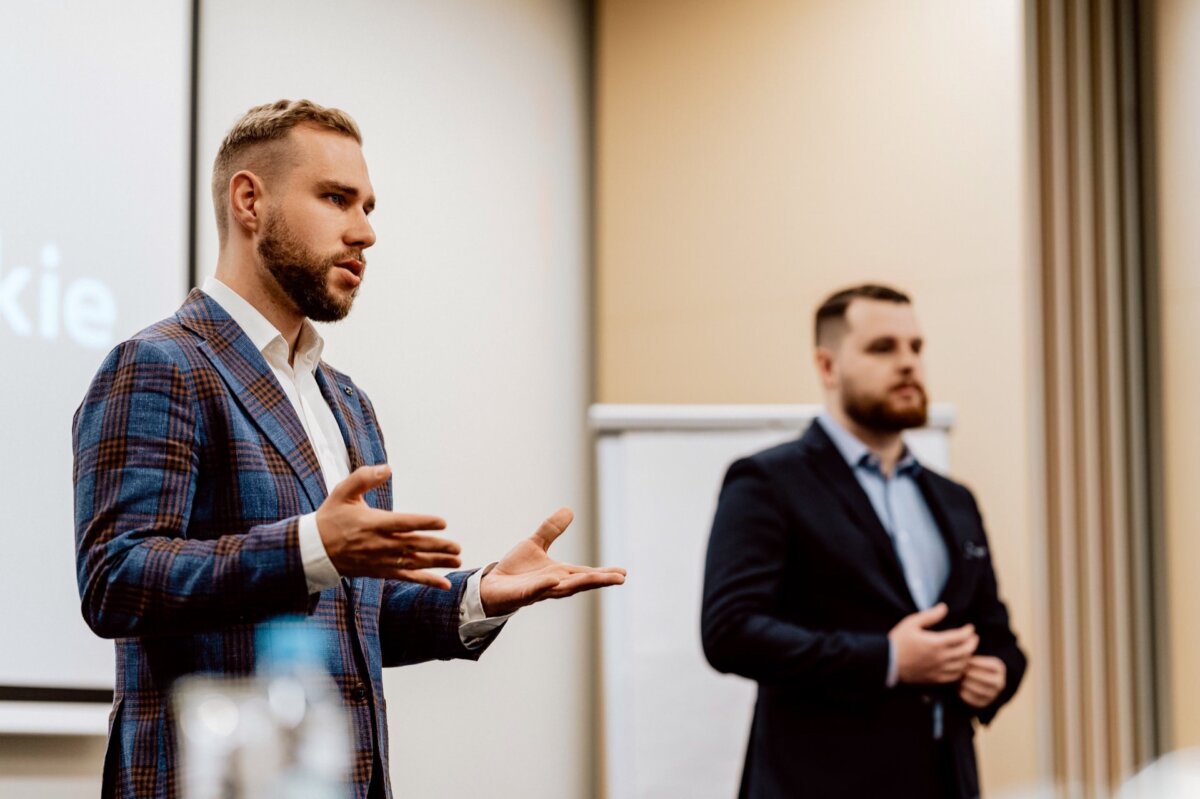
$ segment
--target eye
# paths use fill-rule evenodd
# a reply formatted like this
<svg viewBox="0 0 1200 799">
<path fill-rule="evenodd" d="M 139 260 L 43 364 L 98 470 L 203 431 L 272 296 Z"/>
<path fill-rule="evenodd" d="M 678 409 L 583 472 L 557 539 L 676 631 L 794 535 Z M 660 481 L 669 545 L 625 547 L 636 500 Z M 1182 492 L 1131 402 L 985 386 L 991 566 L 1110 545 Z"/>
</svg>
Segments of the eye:
<svg viewBox="0 0 1200 799">
<path fill-rule="evenodd" d="M 329 193 L 323 196 L 336 206 L 342 207 L 347 204 L 346 198 L 342 194 L 334 193 Z"/>
</svg>

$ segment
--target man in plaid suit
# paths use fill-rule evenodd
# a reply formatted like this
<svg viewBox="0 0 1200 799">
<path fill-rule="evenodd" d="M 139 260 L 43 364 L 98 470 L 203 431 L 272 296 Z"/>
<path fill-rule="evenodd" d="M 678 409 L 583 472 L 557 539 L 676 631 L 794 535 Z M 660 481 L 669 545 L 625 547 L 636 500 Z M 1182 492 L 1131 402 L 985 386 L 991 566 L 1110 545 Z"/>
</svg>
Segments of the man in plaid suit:
<svg viewBox="0 0 1200 799">
<path fill-rule="evenodd" d="M 559 510 L 495 565 L 442 577 L 424 569 L 459 566 L 458 545 L 434 534 L 445 526 L 438 517 L 394 512 L 384 441 L 371 402 L 351 379 L 320 360 L 322 340 L 310 321 L 336 321 L 348 313 L 366 269 L 364 252 L 376 239 L 367 217 L 375 204 L 357 127 L 347 114 L 305 101 L 281 101 L 251 109 L 227 134 L 213 166 L 213 193 L 221 245 L 216 276 L 190 295 L 178 312 L 119 345 L 102 363 L 76 415 L 73 431 L 77 570 L 84 617 L 96 634 L 116 640 L 117 676 L 104 778 L 105 797 L 175 797 L 177 752 L 168 699 L 173 680 L 194 671 L 243 674 L 254 670 L 254 626 L 279 614 L 301 614 L 329 635 L 331 667 L 355 734 L 352 786 L 358 799 L 390 796 L 382 668 L 434 659 L 478 658 L 511 612 L 529 603 L 623 582 L 624 570 L 574 566 L 549 559 L 547 548 L 571 521 L 570 510 Z"/>
</svg>

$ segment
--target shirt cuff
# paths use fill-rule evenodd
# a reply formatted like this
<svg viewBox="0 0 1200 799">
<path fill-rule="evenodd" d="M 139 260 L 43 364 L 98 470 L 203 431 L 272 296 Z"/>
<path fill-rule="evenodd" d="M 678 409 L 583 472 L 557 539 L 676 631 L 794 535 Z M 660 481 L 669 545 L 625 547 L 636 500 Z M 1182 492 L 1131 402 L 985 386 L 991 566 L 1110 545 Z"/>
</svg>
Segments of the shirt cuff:
<svg viewBox="0 0 1200 799">
<path fill-rule="evenodd" d="M 476 570 L 468 579 L 459 610 L 459 632 L 460 640 L 467 649 L 474 649 L 483 645 L 490 634 L 500 627 L 513 615 L 512 613 L 490 617 L 486 616 L 482 604 L 480 589 L 482 577 L 497 564 L 493 563 L 483 569 Z"/>
<path fill-rule="evenodd" d="M 898 682 L 898 664 L 896 659 L 895 646 L 893 641 L 889 638 L 888 643 L 888 666 L 886 680 L 886 687 L 891 688 L 896 686 Z"/>
<path fill-rule="evenodd" d="M 300 516 L 298 535 L 303 568 L 309 593 L 319 593 L 338 584 L 340 576 L 328 556 L 318 529 L 315 512 Z"/>
</svg>

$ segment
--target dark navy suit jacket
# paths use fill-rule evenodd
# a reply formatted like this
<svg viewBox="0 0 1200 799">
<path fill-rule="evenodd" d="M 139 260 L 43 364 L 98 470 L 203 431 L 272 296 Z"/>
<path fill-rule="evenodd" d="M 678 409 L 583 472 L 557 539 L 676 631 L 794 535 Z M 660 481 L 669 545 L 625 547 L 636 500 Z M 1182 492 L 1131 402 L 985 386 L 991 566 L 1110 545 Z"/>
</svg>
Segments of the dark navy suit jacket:
<svg viewBox="0 0 1200 799">
<path fill-rule="evenodd" d="M 973 740 L 975 719 L 987 724 L 1016 691 L 1027 666 L 998 591 L 982 518 L 968 489 L 923 467 L 917 481 L 950 552 L 951 571 L 941 598 L 950 610 L 940 629 L 973 623 L 981 639 L 977 653 L 1000 657 L 1007 666 L 1007 686 L 992 705 L 979 711 L 959 700 L 956 686 L 886 686 L 889 629 L 916 609 L 891 540 L 847 463 L 823 430 L 814 423 L 801 438 L 735 462 L 728 470 L 721 492 L 708 549 L 702 611 L 702 639 L 706 655 L 713 667 L 758 681 L 759 689 L 743 775 L 741 796 L 757 799 L 784 797 L 908 797 L 923 799 L 946 792 L 963 799 L 979 795 Z M 933 706 L 944 706 L 943 743 L 933 742 Z"/>
</svg>

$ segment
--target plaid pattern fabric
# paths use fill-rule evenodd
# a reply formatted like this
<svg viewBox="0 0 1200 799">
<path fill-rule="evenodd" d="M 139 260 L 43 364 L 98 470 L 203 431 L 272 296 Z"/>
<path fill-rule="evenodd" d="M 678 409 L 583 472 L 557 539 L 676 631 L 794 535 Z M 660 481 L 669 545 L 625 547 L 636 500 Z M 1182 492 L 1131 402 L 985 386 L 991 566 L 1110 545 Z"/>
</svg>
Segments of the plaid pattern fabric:
<svg viewBox="0 0 1200 799">
<path fill-rule="evenodd" d="M 352 722 L 355 737 L 354 794 L 365 798 L 376 745 L 387 773 L 386 723 L 381 668 L 433 659 L 478 658 L 486 646 L 467 650 L 458 638 L 458 609 L 469 572 L 451 574 L 452 591 L 378 579 L 348 579 L 316 596 L 308 594 L 298 543 L 298 516 L 316 510 L 327 494 L 316 455 L 292 406 L 261 354 L 220 306 L 195 289 L 177 313 L 118 346 L 106 357 L 76 414 L 73 427 L 77 575 L 85 620 L 98 635 L 116 640 L 116 688 L 105 767 L 105 796 L 164 799 L 177 796 L 176 744 L 168 699 L 172 681 L 189 672 L 244 674 L 254 670 L 254 625 L 282 613 L 303 614 L 328 636 L 328 662 Z M 346 376 L 321 362 L 316 378 L 347 443 L 352 468 L 386 462 L 383 439 L 370 399 Z M 391 481 L 365 496 L 371 507 L 392 508 Z"/>
</svg>

